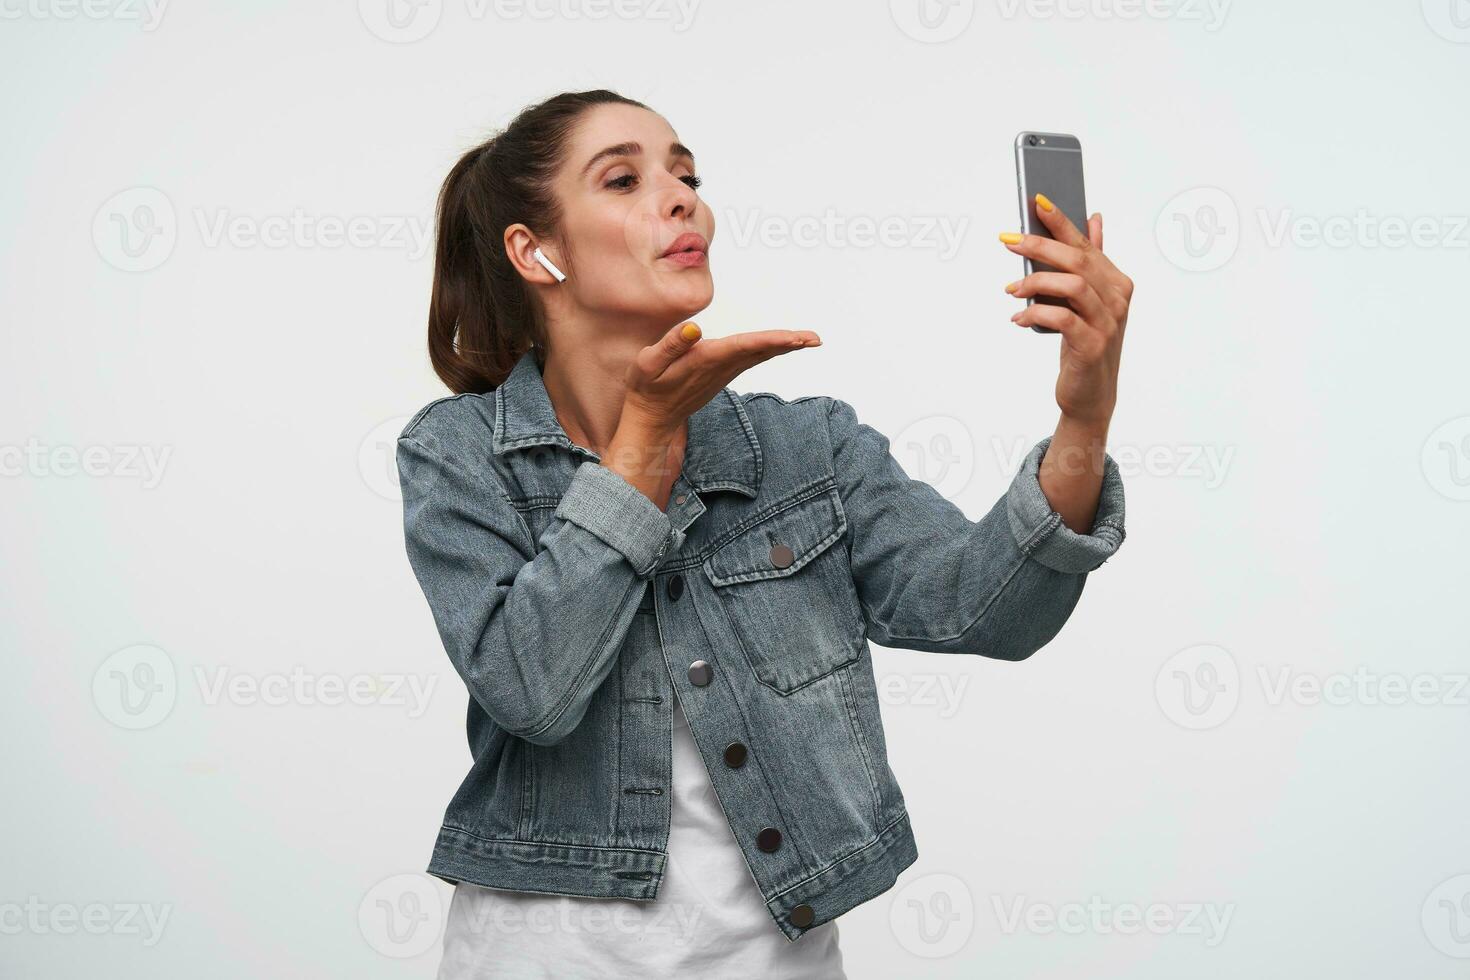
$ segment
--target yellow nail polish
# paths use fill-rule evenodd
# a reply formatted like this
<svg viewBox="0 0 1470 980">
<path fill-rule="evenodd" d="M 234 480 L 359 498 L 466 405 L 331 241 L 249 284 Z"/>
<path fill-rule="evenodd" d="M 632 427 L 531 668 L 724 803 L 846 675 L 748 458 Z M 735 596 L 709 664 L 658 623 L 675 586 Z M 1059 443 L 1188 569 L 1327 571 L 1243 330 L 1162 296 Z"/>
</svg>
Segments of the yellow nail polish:
<svg viewBox="0 0 1470 980">
<path fill-rule="evenodd" d="M 1005 292 L 1013 294 L 1020 285 L 1020 281 L 1015 281 L 1005 286 Z"/>
<path fill-rule="evenodd" d="M 1020 233 L 1010 232 L 1006 232 L 999 235 L 999 239 L 1002 243 L 1014 245 L 1020 243 L 1023 237 Z"/>
<path fill-rule="evenodd" d="M 1050 212 L 1054 210 L 1054 205 L 1044 194 L 1038 193 L 1035 196 L 1036 203 L 1043 211 Z"/>
<path fill-rule="evenodd" d="M 687 340 L 697 340 L 701 335 L 701 330 L 695 323 L 691 322 L 684 325 L 681 332 L 683 337 Z"/>
</svg>

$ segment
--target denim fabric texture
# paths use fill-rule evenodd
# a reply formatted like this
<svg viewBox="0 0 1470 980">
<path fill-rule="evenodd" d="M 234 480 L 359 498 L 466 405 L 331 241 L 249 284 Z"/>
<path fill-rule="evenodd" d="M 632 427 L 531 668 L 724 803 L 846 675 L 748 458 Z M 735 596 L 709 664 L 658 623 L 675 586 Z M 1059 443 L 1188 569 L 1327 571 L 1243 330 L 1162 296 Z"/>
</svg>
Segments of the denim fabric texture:
<svg viewBox="0 0 1470 980">
<path fill-rule="evenodd" d="M 724 389 L 689 418 L 686 457 L 665 511 L 568 437 L 556 418 L 536 359 L 528 351 L 494 392 L 441 397 L 417 412 L 396 442 L 407 554 L 446 651 L 469 692 L 467 730 L 472 764 L 447 808 L 427 870 L 442 879 L 529 892 L 655 900 L 667 857 L 673 698 L 682 705 L 718 798 L 774 922 L 790 941 L 889 889 L 918 855 L 904 799 L 888 761 L 869 644 L 1020 661 L 1056 636 L 1079 599 L 1086 579 L 1124 540 L 1124 494 L 1117 463 L 1107 456 L 1100 507 L 1090 535 L 1066 528 L 1041 491 L 1037 471 L 1050 439 L 1032 447 L 1005 493 L 975 522 L 929 484 L 906 476 L 883 434 L 860 421 L 849 403 L 822 394 L 793 398 Z M 641 607 L 658 628 L 629 630 Z"/>
</svg>

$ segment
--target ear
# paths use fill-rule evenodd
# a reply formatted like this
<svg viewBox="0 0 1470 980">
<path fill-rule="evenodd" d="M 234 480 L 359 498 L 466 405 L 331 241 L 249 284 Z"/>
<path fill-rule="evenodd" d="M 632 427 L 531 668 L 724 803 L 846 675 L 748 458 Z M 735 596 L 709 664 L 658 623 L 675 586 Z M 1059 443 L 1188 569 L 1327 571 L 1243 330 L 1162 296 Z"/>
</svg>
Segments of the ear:
<svg viewBox="0 0 1470 980">
<path fill-rule="evenodd" d="M 504 244 L 506 255 L 513 266 L 525 281 L 550 286 L 558 285 L 557 281 L 546 268 L 537 262 L 533 253 L 539 244 L 544 254 L 560 268 L 564 268 L 559 257 L 552 252 L 546 244 L 539 243 L 526 225 L 518 223 L 507 227 L 504 234 Z"/>
</svg>

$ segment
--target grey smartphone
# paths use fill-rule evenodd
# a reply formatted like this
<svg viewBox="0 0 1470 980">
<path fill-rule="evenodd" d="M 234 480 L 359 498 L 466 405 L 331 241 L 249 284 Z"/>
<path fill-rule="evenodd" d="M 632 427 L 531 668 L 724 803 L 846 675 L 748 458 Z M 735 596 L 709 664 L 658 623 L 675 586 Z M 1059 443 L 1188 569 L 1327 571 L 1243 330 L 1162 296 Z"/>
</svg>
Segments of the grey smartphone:
<svg viewBox="0 0 1470 980">
<path fill-rule="evenodd" d="M 1045 195 L 1085 234 L 1088 225 L 1084 191 L 1082 152 L 1078 138 L 1070 134 L 1024 131 L 1015 138 L 1015 151 L 1022 231 L 1029 234 L 1051 238 L 1051 233 L 1037 216 L 1034 195 L 1039 192 Z M 1035 271 L 1056 271 L 1052 265 L 1024 258 L 1024 272 L 1028 275 Z M 1027 306 L 1037 303 L 1062 306 L 1068 305 L 1066 300 L 1049 296 L 1027 297 Z M 1034 332 L 1058 333 L 1053 329 L 1032 325 Z"/>
</svg>

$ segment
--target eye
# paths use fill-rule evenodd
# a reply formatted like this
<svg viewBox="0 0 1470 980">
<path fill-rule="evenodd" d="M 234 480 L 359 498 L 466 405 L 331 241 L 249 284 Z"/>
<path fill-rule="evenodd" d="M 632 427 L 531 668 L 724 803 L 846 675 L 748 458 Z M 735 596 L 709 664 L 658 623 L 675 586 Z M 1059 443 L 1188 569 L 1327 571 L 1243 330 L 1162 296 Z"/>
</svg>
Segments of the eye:
<svg viewBox="0 0 1470 980">
<path fill-rule="evenodd" d="M 629 190 L 639 181 L 636 173 L 629 173 L 607 180 L 604 185 L 607 188 L 617 190 Z M 696 175 L 690 174 L 677 178 L 693 189 L 698 189 L 704 181 Z"/>
</svg>

